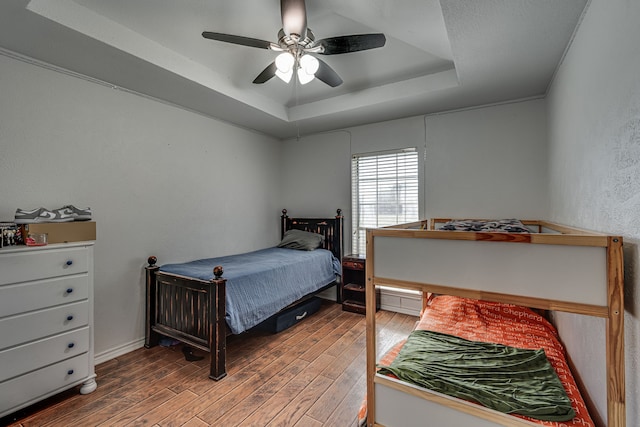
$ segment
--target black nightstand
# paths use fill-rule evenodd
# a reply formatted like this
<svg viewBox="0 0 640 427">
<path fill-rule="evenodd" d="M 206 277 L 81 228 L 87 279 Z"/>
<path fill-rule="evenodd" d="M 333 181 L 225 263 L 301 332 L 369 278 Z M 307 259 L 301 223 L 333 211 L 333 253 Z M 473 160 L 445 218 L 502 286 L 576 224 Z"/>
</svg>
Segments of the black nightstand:
<svg viewBox="0 0 640 427">
<path fill-rule="evenodd" d="M 357 254 L 343 256 L 342 263 L 342 278 L 341 282 L 342 308 L 343 310 L 362 314 L 366 314 L 366 300 L 365 296 L 366 274 L 365 272 L 366 260 L 365 256 Z M 376 290 L 376 312 L 380 307 L 380 295 L 379 290 Z"/>
</svg>

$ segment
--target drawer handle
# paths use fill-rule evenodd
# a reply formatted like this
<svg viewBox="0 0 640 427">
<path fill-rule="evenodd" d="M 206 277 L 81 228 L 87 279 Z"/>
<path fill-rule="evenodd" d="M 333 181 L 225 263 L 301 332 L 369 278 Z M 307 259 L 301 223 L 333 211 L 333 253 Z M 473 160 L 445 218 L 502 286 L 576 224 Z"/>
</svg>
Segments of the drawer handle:
<svg viewBox="0 0 640 427">
<path fill-rule="evenodd" d="M 73 292 L 73 288 L 68 288 L 67 290 L 66 288 L 66 293 L 69 294 L 71 294 Z"/>
<path fill-rule="evenodd" d="M 71 260 L 67 260 L 66 263 L 67 266 L 71 266 L 73 263 L 73 261 Z"/>
<path fill-rule="evenodd" d="M 68 375 L 73 375 L 74 371 L 73 369 L 69 369 L 67 372 Z"/>
<path fill-rule="evenodd" d="M 70 321 L 73 320 L 74 316 L 72 315 L 68 315 L 66 319 L 68 320 L 66 321 Z"/>
<path fill-rule="evenodd" d="M 68 344 L 68 348 L 70 349 L 74 347 L 76 345 L 72 342 Z"/>
</svg>

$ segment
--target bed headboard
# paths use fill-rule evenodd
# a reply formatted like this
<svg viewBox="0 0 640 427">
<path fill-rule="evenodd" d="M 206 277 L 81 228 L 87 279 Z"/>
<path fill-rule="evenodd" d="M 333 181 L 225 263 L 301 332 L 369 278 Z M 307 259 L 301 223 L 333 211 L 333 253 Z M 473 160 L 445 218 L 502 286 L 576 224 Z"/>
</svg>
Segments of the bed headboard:
<svg viewBox="0 0 640 427">
<path fill-rule="evenodd" d="M 287 215 L 287 210 L 283 208 L 281 219 L 281 239 L 287 230 L 296 229 L 315 233 L 323 235 L 325 238 L 321 247 L 331 251 L 338 260 L 342 260 L 343 236 L 343 217 L 341 214 L 341 209 L 337 209 L 335 217 L 325 218 L 292 218 Z"/>
</svg>

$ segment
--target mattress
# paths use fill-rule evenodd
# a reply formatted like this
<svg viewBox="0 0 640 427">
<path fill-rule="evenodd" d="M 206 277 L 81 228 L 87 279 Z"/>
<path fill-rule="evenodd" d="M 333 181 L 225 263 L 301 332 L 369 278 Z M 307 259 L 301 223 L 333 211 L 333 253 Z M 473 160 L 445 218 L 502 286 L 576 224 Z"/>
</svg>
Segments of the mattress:
<svg viewBox="0 0 640 427">
<path fill-rule="evenodd" d="M 531 232 L 520 220 L 514 219 L 500 219 L 498 220 L 452 220 L 447 222 L 440 227 L 439 230 L 454 231 L 485 232 L 527 233 Z"/>
<path fill-rule="evenodd" d="M 340 273 L 340 263 L 330 251 L 322 249 L 306 251 L 274 247 L 242 254 L 197 260 L 185 263 L 162 265 L 159 271 L 207 281 L 213 278 L 213 267 L 219 265 L 224 269 L 223 277 L 227 280 L 225 301 L 226 305 L 226 323 L 233 334 L 239 334 L 258 324 L 289 305 L 335 281 L 336 275 Z"/>
<path fill-rule="evenodd" d="M 471 341 L 489 342 L 524 349 L 534 350 L 543 349 L 549 362 L 555 371 L 562 384 L 576 414 L 572 420 L 559 422 L 551 421 L 543 421 L 524 416 L 513 415 L 542 425 L 559 427 L 570 426 L 594 426 L 567 362 L 565 350 L 560 341 L 556 330 L 549 322 L 537 313 L 529 309 L 513 305 L 480 301 L 450 296 L 437 296 L 432 298 L 420 319 L 416 329 L 432 331 L 456 336 Z M 379 365 L 389 365 L 401 350 L 403 343 L 399 343 L 380 360 Z M 366 415 L 366 410 L 363 406 L 358 417 L 362 421 Z"/>
</svg>

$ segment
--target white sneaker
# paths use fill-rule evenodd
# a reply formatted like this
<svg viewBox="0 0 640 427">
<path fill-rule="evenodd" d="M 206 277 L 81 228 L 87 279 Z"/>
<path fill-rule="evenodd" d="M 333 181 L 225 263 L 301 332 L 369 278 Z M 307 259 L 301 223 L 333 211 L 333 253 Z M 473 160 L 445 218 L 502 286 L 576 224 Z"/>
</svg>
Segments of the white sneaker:
<svg viewBox="0 0 640 427">
<path fill-rule="evenodd" d="M 63 207 L 55 210 L 54 211 L 55 213 L 64 218 L 71 217 L 73 221 L 86 221 L 91 220 L 92 213 L 90 208 L 80 209 L 72 205 L 67 205 Z"/>
<path fill-rule="evenodd" d="M 69 215 L 62 215 L 57 212 L 53 212 L 43 207 L 32 210 L 27 210 L 17 209 L 15 216 L 15 223 L 18 224 L 44 223 L 51 222 L 69 222 L 74 220 L 73 216 Z"/>
</svg>

